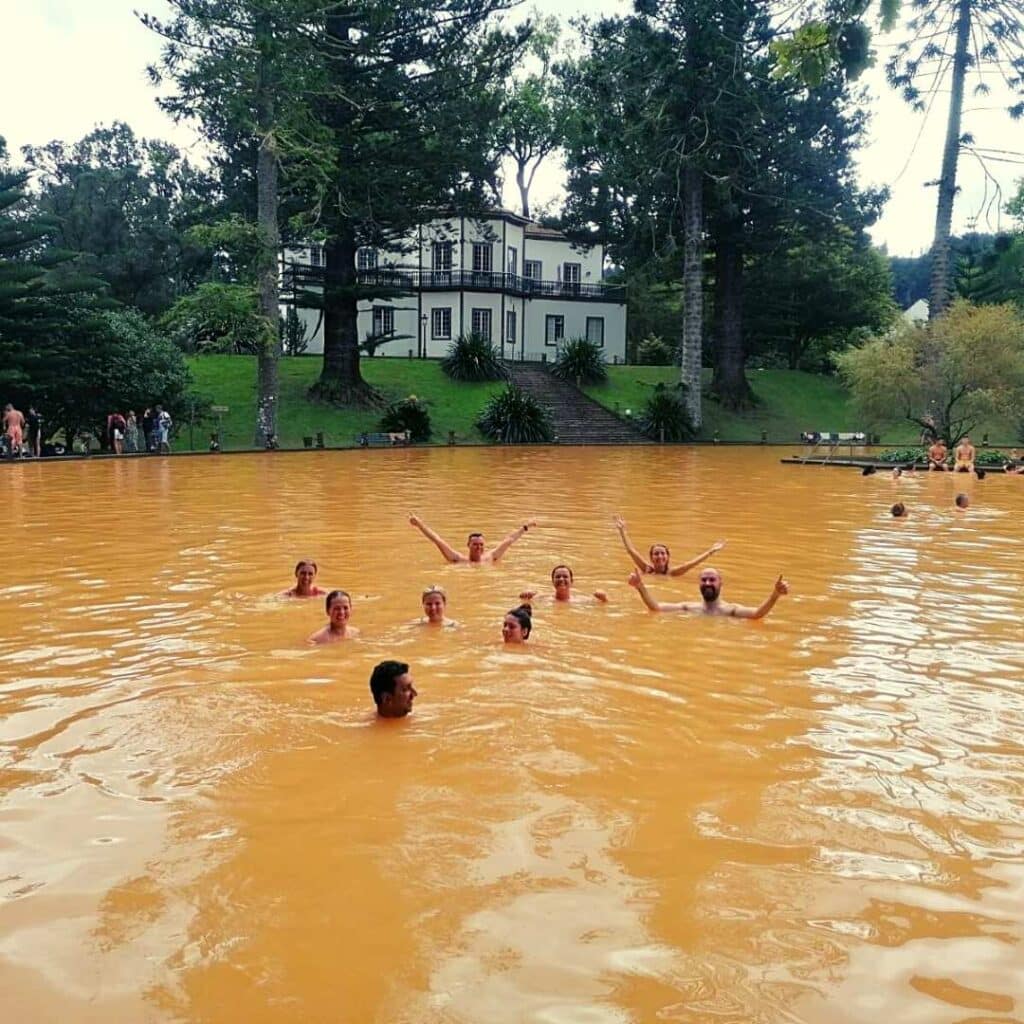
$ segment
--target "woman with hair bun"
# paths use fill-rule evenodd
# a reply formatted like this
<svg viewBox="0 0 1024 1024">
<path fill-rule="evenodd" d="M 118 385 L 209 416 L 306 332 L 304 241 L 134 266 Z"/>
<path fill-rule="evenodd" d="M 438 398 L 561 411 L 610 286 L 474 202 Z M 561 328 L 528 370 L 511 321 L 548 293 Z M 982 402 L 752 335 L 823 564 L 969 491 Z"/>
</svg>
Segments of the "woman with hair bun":
<svg viewBox="0 0 1024 1024">
<path fill-rule="evenodd" d="M 502 633 L 504 644 L 521 644 L 527 641 L 531 633 L 532 627 L 532 606 L 528 603 L 524 603 L 505 614 L 502 626 Z"/>
</svg>

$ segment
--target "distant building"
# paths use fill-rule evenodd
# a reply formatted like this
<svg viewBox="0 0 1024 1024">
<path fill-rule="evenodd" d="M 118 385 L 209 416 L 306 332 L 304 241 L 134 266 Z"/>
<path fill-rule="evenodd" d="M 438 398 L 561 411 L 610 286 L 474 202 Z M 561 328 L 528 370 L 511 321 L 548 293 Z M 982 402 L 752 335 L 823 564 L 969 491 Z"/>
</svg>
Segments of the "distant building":
<svg viewBox="0 0 1024 1024">
<path fill-rule="evenodd" d="M 483 335 L 500 347 L 506 359 L 532 361 L 553 360 L 564 341 L 584 336 L 603 348 L 607 362 L 625 362 L 626 299 L 624 286 L 603 283 L 604 247 L 574 245 L 561 232 L 547 228 L 508 211 L 494 210 L 480 217 L 454 216 L 426 222 L 392 250 L 360 249 L 355 260 L 361 282 L 398 289 L 398 297 L 359 302 L 359 336 L 387 339 L 376 350 L 381 355 L 406 357 L 410 351 L 421 357 L 443 357 L 454 338 L 472 333 Z M 285 250 L 282 271 L 282 306 L 295 306 L 310 339 L 306 352 L 323 352 L 323 326 L 321 311 L 302 307 L 301 290 L 316 291 L 322 286 L 323 249 L 316 245 Z"/>
<path fill-rule="evenodd" d="M 919 299 L 903 312 L 904 319 L 915 324 L 928 321 L 929 316 L 929 304 L 927 300 L 923 299 Z"/>
</svg>

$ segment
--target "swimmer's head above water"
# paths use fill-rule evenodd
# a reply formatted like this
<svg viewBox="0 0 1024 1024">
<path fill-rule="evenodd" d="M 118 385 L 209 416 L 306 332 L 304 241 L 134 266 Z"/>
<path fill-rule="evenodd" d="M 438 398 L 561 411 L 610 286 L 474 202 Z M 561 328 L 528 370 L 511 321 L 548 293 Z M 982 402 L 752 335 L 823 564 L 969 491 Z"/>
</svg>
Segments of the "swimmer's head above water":
<svg viewBox="0 0 1024 1024">
<path fill-rule="evenodd" d="M 532 628 L 532 606 L 528 603 L 524 603 L 516 608 L 509 611 L 504 618 L 502 628 L 502 635 L 505 643 L 523 643 L 529 638 Z"/>
<path fill-rule="evenodd" d="M 389 660 L 380 663 L 373 669 L 369 684 L 379 717 L 387 718 L 397 718 L 406 716 L 411 712 L 414 700 L 418 695 L 408 664 L 396 661 Z"/>
<path fill-rule="evenodd" d="M 484 534 L 477 532 L 468 535 L 467 543 L 470 561 L 475 562 L 481 561 L 485 552 L 485 543 Z"/>
<path fill-rule="evenodd" d="M 717 600 L 720 594 L 722 585 L 722 577 L 719 571 L 713 568 L 706 568 L 701 571 L 698 582 L 701 595 L 705 602 L 711 603 Z"/>
<path fill-rule="evenodd" d="M 312 589 L 313 583 L 318 573 L 318 568 L 317 563 L 308 559 L 298 561 L 295 567 L 294 574 L 297 582 L 296 587 L 296 592 L 307 592 Z"/>
<path fill-rule="evenodd" d="M 958 493 L 955 498 L 955 504 L 957 508 L 964 510 L 968 508 L 970 503 L 969 496 L 965 493 Z"/>
<path fill-rule="evenodd" d="M 670 552 L 668 547 L 664 544 L 657 543 L 652 545 L 649 550 L 650 563 L 655 573 L 664 574 L 668 572 L 670 557 Z"/>
<path fill-rule="evenodd" d="M 325 608 L 332 628 L 339 629 L 344 627 L 351 615 L 352 605 L 350 596 L 345 590 L 332 590 L 325 598 Z"/>
<path fill-rule="evenodd" d="M 429 623 L 444 623 L 446 607 L 446 593 L 443 588 L 433 585 L 422 592 L 421 599 L 425 617 Z"/>
<path fill-rule="evenodd" d="M 566 593 L 570 591 L 574 578 L 572 570 L 569 566 L 559 564 L 551 571 L 551 580 L 555 590 L 556 596 L 560 593 Z"/>
<path fill-rule="evenodd" d="M 899 518 L 906 517 L 907 513 L 905 504 L 901 502 L 897 502 L 890 507 L 891 515 L 895 518 Z"/>
</svg>

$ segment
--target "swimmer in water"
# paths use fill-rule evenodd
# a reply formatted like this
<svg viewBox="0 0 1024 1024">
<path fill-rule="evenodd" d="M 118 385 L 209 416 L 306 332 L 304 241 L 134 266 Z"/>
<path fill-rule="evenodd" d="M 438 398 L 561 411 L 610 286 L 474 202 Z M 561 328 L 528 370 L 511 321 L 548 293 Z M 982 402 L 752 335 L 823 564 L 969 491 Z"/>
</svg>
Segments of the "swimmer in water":
<svg viewBox="0 0 1024 1024">
<path fill-rule="evenodd" d="M 318 566 L 313 560 L 303 560 L 297 563 L 294 572 L 296 583 L 294 587 L 282 593 L 282 597 L 307 598 L 324 596 L 327 592 L 315 585 L 315 580 L 318 573 Z"/>
<path fill-rule="evenodd" d="M 446 593 L 443 588 L 435 585 L 430 587 L 423 591 L 421 598 L 424 615 L 418 622 L 423 625 L 454 627 L 457 623 L 453 620 L 446 618 Z"/>
<path fill-rule="evenodd" d="M 325 605 L 329 623 L 309 637 L 309 644 L 326 644 L 358 636 L 359 630 L 349 625 L 352 608 L 352 602 L 349 594 L 342 590 L 334 590 L 327 595 Z"/>
<path fill-rule="evenodd" d="M 592 597 L 586 596 L 574 595 L 572 589 L 574 581 L 573 573 L 570 567 L 566 565 L 558 565 L 551 571 L 551 580 L 554 588 L 552 597 L 555 602 L 567 603 L 572 602 L 578 603 L 591 601 L 593 599 L 600 603 L 607 603 L 608 597 L 606 591 L 598 590 L 593 592 Z M 524 591 L 519 594 L 521 600 L 527 602 L 532 601 L 537 595 L 538 591 Z"/>
<path fill-rule="evenodd" d="M 505 615 L 502 626 L 502 633 L 504 644 L 521 644 L 527 642 L 532 630 L 532 607 L 527 601 L 511 610 Z"/>
<path fill-rule="evenodd" d="M 769 613 L 780 597 L 789 593 L 788 583 L 781 574 L 775 582 L 772 593 L 757 608 L 725 603 L 719 599 L 723 578 L 716 569 L 706 568 L 700 572 L 699 585 L 702 602 L 689 602 L 667 603 L 656 601 L 647 589 L 641 574 L 634 571 L 628 579 L 629 584 L 638 590 L 643 601 L 650 610 L 658 612 L 665 611 L 696 612 L 710 615 L 727 616 L 749 619 L 760 619 Z"/>
<path fill-rule="evenodd" d="M 468 538 L 468 554 L 457 553 L 453 548 L 415 514 L 410 513 L 409 523 L 419 529 L 438 549 L 449 563 L 462 563 L 473 564 L 496 563 L 506 552 L 511 545 L 527 533 L 530 527 L 537 527 L 536 519 L 529 519 L 521 526 L 509 534 L 493 549 L 487 550 L 483 534 L 478 532 L 471 533 Z"/>
<path fill-rule="evenodd" d="M 413 703 L 418 694 L 408 664 L 401 662 L 388 660 L 380 663 L 373 669 L 369 683 L 378 716 L 382 718 L 399 718 L 407 716 L 413 710 Z"/>
<path fill-rule="evenodd" d="M 906 518 L 908 514 L 905 504 L 902 502 L 898 502 L 893 504 L 890 510 L 891 514 L 894 518 Z"/>
<path fill-rule="evenodd" d="M 955 498 L 955 507 L 962 511 L 966 510 L 969 506 L 970 502 L 969 496 L 965 493 L 958 493 Z"/>
<path fill-rule="evenodd" d="M 628 535 L 625 521 L 621 515 L 616 515 L 613 521 L 627 552 L 640 572 L 650 574 L 660 574 L 672 576 L 680 576 L 706 560 L 725 546 L 725 541 L 719 540 L 706 551 L 687 562 L 674 568 L 669 568 L 670 555 L 668 547 L 663 544 L 653 544 L 649 550 L 650 561 L 645 560 L 633 544 Z"/>
</svg>

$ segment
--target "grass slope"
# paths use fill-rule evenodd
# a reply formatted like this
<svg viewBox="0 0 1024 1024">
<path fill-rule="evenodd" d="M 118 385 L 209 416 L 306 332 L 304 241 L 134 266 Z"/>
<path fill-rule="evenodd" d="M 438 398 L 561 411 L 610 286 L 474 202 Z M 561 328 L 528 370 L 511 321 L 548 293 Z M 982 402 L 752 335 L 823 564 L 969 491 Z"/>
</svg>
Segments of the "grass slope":
<svg viewBox="0 0 1024 1024">
<path fill-rule="evenodd" d="M 756 370 L 747 372 L 759 405 L 744 414 L 727 411 L 706 397 L 702 438 L 756 443 L 764 429 L 772 443 L 796 443 L 802 430 L 849 431 L 864 429 L 837 379 L 786 370 Z M 446 442 L 449 430 L 454 430 L 459 442 L 482 440 L 473 424 L 490 395 L 502 389 L 501 383 L 455 384 L 443 375 L 437 360 L 410 360 L 377 358 L 361 360 L 363 377 L 392 400 L 414 394 L 429 403 L 436 444 Z M 323 430 L 327 445 L 349 445 L 360 432 L 376 430 L 381 411 L 344 410 L 309 402 L 305 393 L 321 371 L 320 356 L 282 358 L 280 365 L 281 387 L 279 438 L 282 448 L 302 447 L 304 438 Z M 246 448 L 252 445 L 256 388 L 256 358 L 239 356 L 202 356 L 189 359 L 197 391 L 214 403 L 230 407 L 222 419 L 223 448 Z M 673 384 L 678 378 L 677 367 L 609 366 L 609 383 L 585 389 L 590 396 L 612 410 L 640 412 L 657 383 Z M 981 425 L 974 431 L 977 441 L 987 431 L 993 444 L 1012 445 L 1017 432 L 1010 423 L 996 422 Z M 917 442 L 919 431 L 909 424 L 881 431 L 884 444 L 898 445 Z M 195 448 L 205 450 L 212 425 L 195 429 Z M 188 424 L 182 424 L 176 448 L 188 448 Z M 710 371 L 705 371 L 705 385 L 710 382 Z"/>
<path fill-rule="evenodd" d="M 747 375 L 758 402 L 755 408 L 743 413 L 731 412 L 705 396 L 703 404 L 704 421 L 700 439 L 710 440 L 717 434 L 722 441 L 758 441 L 762 430 L 767 431 L 769 442 L 796 444 L 802 431 L 833 431 L 844 432 L 868 429 L 858 416 L 838 379 L 789 370 L 751 370 Z M 670 386 L 678 381 L 679 368 L 647 366 L 608 366 L 609 381 L 605 384 L 585 388 L 587 394 L 608 408 L 622 412 L 629 408 L 635 416 L 645 405 L 654 387 L 660 382 Z M 1010 444 L 1016 433 L 1010 423 L 996 421 L 978 426 L 975 432 L 978 441 L 987 431 L 993 443 Z M 920 430 L 908 423 L 880 430 L 883 444 L 917 443 Z M 704 370 L 705 389 L 710 384 L 711 370 Z"/>
<path fill-rule="evenodd" d="M 435 442 L 446 443 L 449 430 L 454 430 L 460 442 L 482 440 L 473 423 L 490 395 L 502 389 L 501 383 L 454 384 L 444 376 L 437 360 L 363 359 L 360 366 L 365 379 L 384 393 L 389 401 L 413 394 L 429 403 Z M 328 446 L 351 444 L 360 432 L 377 430 L 381 410 L 347 410 L 310 402 L 306 396 L 307 389 L 318 377 L 322 363 L 320 356 L 285 358 L 280 363 L 279 441 L 283 448 L 302 447 L 304 437 L 323 431 Z M 204 356 L 188 359 L 197 392 L 216 404 L 230 407 L 221 419 L 222 445 L 226 450 L 252 446 L 256 399 L 256 357 L 238 356 Z M 212 425 L 195 430 L 195 449 L 206 449 Z M 182 423 L 177 448 L 188 448 L 188 427 Z"/>
</svg>

